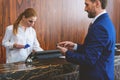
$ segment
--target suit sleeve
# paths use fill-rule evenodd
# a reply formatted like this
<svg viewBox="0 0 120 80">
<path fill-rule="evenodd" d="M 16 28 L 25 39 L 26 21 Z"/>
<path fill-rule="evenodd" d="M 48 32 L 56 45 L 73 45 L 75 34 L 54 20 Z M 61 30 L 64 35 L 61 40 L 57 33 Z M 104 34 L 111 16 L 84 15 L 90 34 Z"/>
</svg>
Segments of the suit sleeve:
<svg viewBox="0 0 120 80">
<path fill-rule="evenodd" d="M 90 30 L 89 31 L 86 37 L 85 43 L 83 45 L 79 45 L 77 52 L 73 52 L 68 50 L 66 53 L 66 60 L 73 63 L 78 64 L 93 66 L 94 66 L 94 65 L 100 57 L 107 43 L 108 38 L 108 34 L 104 27 L 105 26 L 98 25 L 98 26 Z"/>
</svg>

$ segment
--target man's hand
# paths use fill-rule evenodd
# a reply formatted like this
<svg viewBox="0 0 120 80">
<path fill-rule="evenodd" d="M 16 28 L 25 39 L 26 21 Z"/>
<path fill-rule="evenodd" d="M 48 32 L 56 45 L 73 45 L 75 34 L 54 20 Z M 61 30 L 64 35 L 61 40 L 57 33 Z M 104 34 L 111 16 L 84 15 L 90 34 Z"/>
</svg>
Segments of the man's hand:
<svg viewBox="0 0 120 80">
<path fill-rule="evenodd" d="M 73 49 L 75 45 L 76 44 L 70 41 L 63 41 L 65 42 L 61 42 L 56 45 L 66 48 L 70 50 L 74 50 Z"/>
<path fill-rule="evenodd" d="M 69 50 L 73 50 L 73 49 L 75 45 L 75 43 L 68 41 L 63 41 L 65 42 L 61 42 L 57 44 L 57 48 L 61 50 L 62 54 L 65 55 L 68 49 Z"/>
<path fill-rule="evenodd" d="M 64 47 L 58 45 L 57 48 L 60 49 L 61 52 L 64 57 L 68 49 Z"/>
</svg>

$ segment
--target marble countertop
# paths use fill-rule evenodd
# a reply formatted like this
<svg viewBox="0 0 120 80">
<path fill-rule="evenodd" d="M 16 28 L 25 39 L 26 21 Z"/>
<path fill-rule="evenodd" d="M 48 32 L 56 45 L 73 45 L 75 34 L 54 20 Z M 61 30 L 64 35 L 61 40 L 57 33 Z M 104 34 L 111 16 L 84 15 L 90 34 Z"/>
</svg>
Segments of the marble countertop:
<svg viewBox="0 0 120 80">
<path fill-rule="evenodd" d="M 46 68 L 52 66 L 57 66 L 63 64 L 68 64 L 68 62 L 64 59 L 55 58 L 53 59 L 44 59 L 37 61 L 35 61 L 32 63 L 19 62 L 15 63 L 1 64 L 0 65 L 0 75 L 1 73 L 14 72 L 18 71 L 31 70 L 40 68 L 41 69 Z"/>
<path fill-rule="evenodd" d="M 0 80 L 40 80 L 38 79 L 43 80 L 50 80 L 50 78 L 56 77 L 56 76 L 68 73 L 70 73 L 76 70 L 76 65 L 72 64 L 68 62 L 63 58 L 53 58 L 49 59 L 44 59 L 38 60 L 34 60 L 33 63 L 27 63 L 27 64 L 24 62 L 11 63 L 7 64 L 0 64 Z M 77 76 L 74 74 L 78 74 L 78 72 L 77 72 L 73 74 L 75 75 L 73 76 Z"/>
</svg>

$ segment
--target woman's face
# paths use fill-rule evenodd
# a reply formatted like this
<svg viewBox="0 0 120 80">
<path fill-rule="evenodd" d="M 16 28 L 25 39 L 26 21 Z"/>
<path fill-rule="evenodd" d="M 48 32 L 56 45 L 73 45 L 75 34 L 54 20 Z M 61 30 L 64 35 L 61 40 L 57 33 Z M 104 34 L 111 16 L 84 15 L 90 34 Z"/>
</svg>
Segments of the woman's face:
<svg viewBox="0 0 120 80">
<path fill-rule="evenodd" d="M 24 25 L 24 26 L 29 27 L 35 26 L 34 25 L 34 24 L 37 19 L 37 17 L 33 17 L 27 18 L 24 17 L 23 21 Z"/>
</svg>

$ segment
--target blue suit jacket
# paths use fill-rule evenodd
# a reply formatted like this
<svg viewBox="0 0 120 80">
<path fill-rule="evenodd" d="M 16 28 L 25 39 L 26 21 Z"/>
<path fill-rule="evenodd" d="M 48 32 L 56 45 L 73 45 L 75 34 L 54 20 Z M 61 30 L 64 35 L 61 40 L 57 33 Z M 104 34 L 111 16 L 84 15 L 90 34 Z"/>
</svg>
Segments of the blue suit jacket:
<svg viewBox="0 0 120 80">
<path fill-rule="evenodd" d="M 91 26 L 88 30 L 88 33 L 85 39 L 85 41 L 83 45 L 78 44 L 78 47 L 76 52 L 73 52 L 68 50 L 66 53 L 66 60 L 73 63 L 81 65 L 80 66 L 80 80 L 114 80 L 114 50 L 116 38 L 115 35 L 115 31 L 114 26 L 107 13 L 105 13 L 98 17 L 94 23 Z"/>
</svg>

